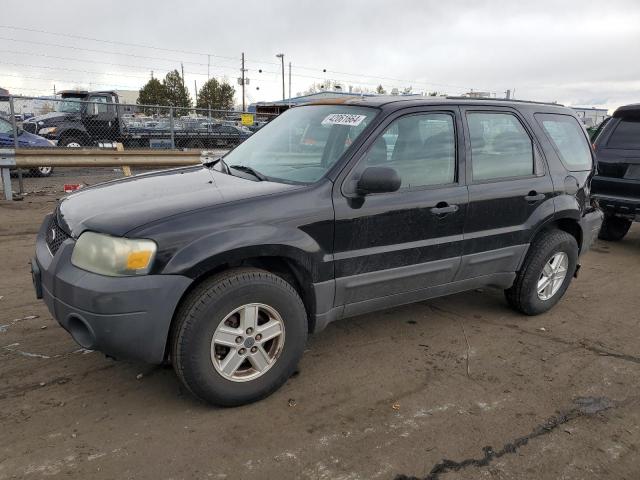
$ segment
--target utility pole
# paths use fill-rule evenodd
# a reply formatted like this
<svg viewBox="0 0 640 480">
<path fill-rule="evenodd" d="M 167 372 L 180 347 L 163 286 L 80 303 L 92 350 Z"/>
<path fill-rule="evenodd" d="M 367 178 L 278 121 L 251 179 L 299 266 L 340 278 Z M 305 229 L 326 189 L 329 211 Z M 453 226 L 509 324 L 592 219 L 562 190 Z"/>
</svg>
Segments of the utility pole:
<svg viewBox="0 0 640 480">
<path fill-rule="evenodd" d="M 245 56 L 244 52 L 242 52 L 241 63 L 241 76 L 242 98 L 242 110 L 244 113 L 245 109 L 245 71 L 246 73 L 245 64 Z"/>
<path fill-rule="evenodd" d="M 285 92 L 285 82 L 284 61 L 284 53 L 280 53 L 276 55 L 276 57 L 281 59 L 282 73 L 282 97 L 283 101 L 284 101 L 286 97 Z"/>
<path fill-rule="evenodd" d="M 184 90 L 185 88 L 185 84 L 184 69 L 182 61 L 181 63 L 181 67 L 182 79 L 182 84 Z"/>
<path fill-rule="evenodd" d="M 194 78 L 194 82 L 195 98 L 195 103 L 197 106 L 198 95 L 197 82 Z"/>
<path fill-rule="evenodd" d="M 289 79 L 288 77 L 289 83 L 289 99 L 290 101 L 292 96 L 291 91 L 291 72 L 292 66 L 291 68 L 291 63 L 290 61 L 288 65 L 289 69 L 288 73 L 289 75 Z"/>
</svg>

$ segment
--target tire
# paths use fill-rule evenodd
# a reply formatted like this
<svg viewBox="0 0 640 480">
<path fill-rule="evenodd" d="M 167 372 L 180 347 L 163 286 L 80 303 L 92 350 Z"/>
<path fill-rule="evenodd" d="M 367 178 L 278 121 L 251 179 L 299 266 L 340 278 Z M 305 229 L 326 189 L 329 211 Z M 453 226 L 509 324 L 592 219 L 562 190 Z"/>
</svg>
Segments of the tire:
<svg viewBox="0 0 640 480">
<path fill-rule="evenodd" d="M 171 361 L 178 377 L 186 388 L 196 397 L 206 402 L 224 407 L 237 406 L 257 401 L 269 395 L 283 385 L 294 372 L 304 350 L 307 336 L 307 315 L 302 301 L 294 288 L 280 277 L 260 269 L 235 269 L 214 276 L 204 282 L 190 293 L 177 313 L 171 339 Z M 282 329 L 281 336 L 258 344 L 260 329 L 267 325 L 257 323 L 253 335 L 242 334 L 243 342 L 229 347 L 211 343 L 221 329 L 241 328 L 242 324 L 236 325 L 228 322 L 239 322 L 241 318 L 238 314 L 230 315 L 238 308 L 251 308 L 258 305 L 259 319 L 269 315 L 269 322 L 280 322 Z M 261 352 L 273 356 L 271 361 L 261 374 L 254 363 Z M 233 373 L 234 378 L 230 378 L 223 373 L 225 362 L 245 358 Z M 228 342 L 238 341 L 237 333 L 232 333 Z M 251 337 L 256 343 L 247 343 Z M 249 353 L 260 348 L 257 354 Z"/>
<path fill-rule="evenodd" d="M 53 171 L 53 167 L 48 167 L 42 166 L 44 167 L 39 167 L 31 169 L 30 170 L 30 174 L 35 177 L 48 177 L 52 175 Z"/>
<path fill-rule="evenodd" d="M 68 137 L 64 137 L 58 142 L 58 146 L 59 146 L 67 148 L 81 148 L 84 144 L 84 143 L 81 138 L 80 138 L 73 136 L 66 136 Z"/>
<path fill-rule="evenodd" d="M 578 246 L 575 238 L 567 232 L 555 229 L 540 234 L 532 244 L 521 269 L 517 274 L 514 284 L 508 289 L 504 291 L 507 301 L 512 308 L 526 315 L 537 315 L 545 312 L 552 308 L 562 297 L 567 289 L 575 273 L 578 259 Z M 566 269 L 561 284 L 558 277 L 557 286 L 550 285 L 551 290 L 538 291 L 539 283 L 543 281 L 544 269 L 549 262 L 563 258 L 562 253 L 566 256 Z"/>
<path fill-rule="evenodd" d="M 598 237 L 600 239 L 608 241 L 619 241 L 627 234 L 631 226 L 632 222 L 631 220 L 625 218 L 612 215 L 605 215 Z"/>
</svg>

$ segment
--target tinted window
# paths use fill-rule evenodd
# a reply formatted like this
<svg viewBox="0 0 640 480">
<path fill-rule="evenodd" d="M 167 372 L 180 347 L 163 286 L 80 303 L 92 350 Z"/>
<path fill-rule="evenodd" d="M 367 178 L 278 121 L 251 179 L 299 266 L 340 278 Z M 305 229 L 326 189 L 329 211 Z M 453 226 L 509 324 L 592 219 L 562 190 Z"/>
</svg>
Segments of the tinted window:
<svg viewBox="0 0 640 480">
<path fill-rule="evenodd" d="M 518 119 L 513 114 L 497 113 L 468 113 L 467 118 L 471 142 L 472 172 L 474 180 L 487 180 L 514 177 L 529 176 L 534 174 L 534 164 L 533 147 L 531 139 Z"/>
<path fill-rule="evenodd" d="M 416 187 L 449 184 L 455 182 L 455 133 L 453 116 L 446 114 L 435 113 L 406 116 L 394 121 L 377 139 L 358 168 L 359 173 L 369 166 L 387 166 L 396 170 L 402 180 L 401 189 L 407 189 Z"/>
<path fill-rule="evenodd" d="M 631 149 L 640 149 L 640 117 L 632 117 L 630 118 L 622 118 L 613 132 L 606 146 L 610 148 Z"/>
<path fill-rule="evenodd" d="M 592 162 L 591 149 L 582 128 L 574 117 L 566 115 L 554 114 L 535 114 L 536 118 L 543 128 L 554 147 L 566 168 L 573 171 L 588 170 L 592 169 Z"/>
</svg>

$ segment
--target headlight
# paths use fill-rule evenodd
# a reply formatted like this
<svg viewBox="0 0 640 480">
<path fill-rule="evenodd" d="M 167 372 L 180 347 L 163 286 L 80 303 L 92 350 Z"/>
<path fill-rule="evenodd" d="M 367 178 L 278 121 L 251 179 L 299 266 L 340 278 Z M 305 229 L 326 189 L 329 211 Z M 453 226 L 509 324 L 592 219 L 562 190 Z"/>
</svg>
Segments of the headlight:
<svg viewBox="0 0 640 480">
<path fill-rule="evenodd" d="M 57 129 L 57 127 L 48 127 L 44 128 L 41 128 L 38 132 L 39 135 L 53 134 L 56 133 Z"/>
<path fill-rule="evenodd" d="M 79 268 L 96 273 L 109 276 L 131 276 L 147 274 L 151 268 L 157 247 L 154 241 L 145 239 L 129 239 L 91 232 L 84 232 L 78 239 L 73 250 L 71 260 L 72 264 Z"/>
</svg>

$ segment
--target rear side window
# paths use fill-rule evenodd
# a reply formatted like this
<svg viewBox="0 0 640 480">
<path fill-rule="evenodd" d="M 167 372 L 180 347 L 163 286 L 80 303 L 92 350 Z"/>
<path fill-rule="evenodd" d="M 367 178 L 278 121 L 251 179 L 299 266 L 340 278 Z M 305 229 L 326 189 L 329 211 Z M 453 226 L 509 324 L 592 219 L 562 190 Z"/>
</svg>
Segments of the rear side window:
<svg viewBox="0 0 640 480">
<path fill-rule="evenodd" d="M 632 117 L 628 118 L 622 118 L 611 135 L 607 145 L 608 148 L 630 149 L 640 149 L 640 117 Z"/>
<path fill-rule="evenodd" d="M 472 112 L 467 114 L 467 120 L 470 134 L 473 181 L 480 181 L 517 177 L 530 176 L 534 174 L 534 157 L 532 140 L 520 122 L 514 115 L 507 113 L 476 113 Z"/>
<path fill-rule="evenodd" d="M 570 115 L 554 114 L 536 114 L 535 117 L 544 130 L 555 149 L 565 167 L 571 171 L 578 171 L 591 170 L 592 166 L 592 162 L 591 149 L 586 137 L 582 128 L 576 119 Z"/>
</svg>

